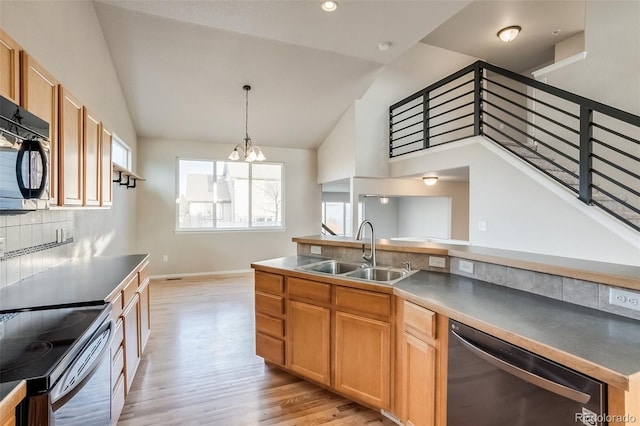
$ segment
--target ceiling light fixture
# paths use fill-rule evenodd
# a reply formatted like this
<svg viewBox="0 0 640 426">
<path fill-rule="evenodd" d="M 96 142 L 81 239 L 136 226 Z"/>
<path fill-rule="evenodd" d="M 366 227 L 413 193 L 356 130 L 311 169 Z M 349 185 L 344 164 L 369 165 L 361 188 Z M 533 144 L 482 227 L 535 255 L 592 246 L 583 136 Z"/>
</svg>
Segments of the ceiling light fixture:
<svg viewBox="0 0 640 426">
<path fill-rule="evenodd" d="M 519 26 L 510 26 L 502 29 L 497 33 L 497 35 L 503 42 L 508 43 L 514 40 L 518 35 L 522 28 Z"/>
<path fill-rule="evenodd" d="M 261 150 L 258 146 L 254 146 L 248 134 L 248 93 L 251 89 L 251 85 L 244 85 L 243 88 L 246 92 L 245 128 L 244 148 L 239 144 L 235 146 L 235 147 L 228 157 L 229 160 L 235 161 L 240 159 L 240 153 L 241 151 L 245 162 L 262 161 L 266 160 L 266 158 Z"/>
<path fill-rule="evenodd" d="M 424 184 L 428 186 L 432 186 L 436 184 L 438 180 L 438 177 L 422 177 Z"/>
<path fill-rule="evenodd" d="M 328 12 L 332 12 L 336 10 L 338 7 L 338 3 L 335 1 L 331 0 L 327 0 L 322 2 L 321 7 L 324 11 Z"/>
<path fill-rule="evenodd" d="M 377 47 L 379 51 L 384 51 L 382 52 L 389 50 L 392 44 L 391 42 L 386 41 L 384 42 L 380 42 Z"/>
<path fill-rule="evenodd" d="M 379 199 L 380 203 L 384 205 L 389 203 L 389 197 L 385 196 L 380 196 Z"/>
</svg>

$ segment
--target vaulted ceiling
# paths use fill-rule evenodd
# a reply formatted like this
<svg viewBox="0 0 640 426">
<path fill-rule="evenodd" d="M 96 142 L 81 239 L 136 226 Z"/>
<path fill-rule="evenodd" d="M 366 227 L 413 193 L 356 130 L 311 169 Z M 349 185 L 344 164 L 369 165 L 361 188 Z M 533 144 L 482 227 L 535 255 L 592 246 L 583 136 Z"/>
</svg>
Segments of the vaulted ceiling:
<svg viewBox="0 0 640 426">
<path fill-rule="evenodd" d="M 205 141 L 234 144 L 243 141 L 245 122 L 245 94 L 242 88 L 245 83 L 253 86 L 249 96 L 249 134 L 257 145 L 317 149 L 352 102 L 362 96 L 384 67 L 408 49 L 435 31 L 459 31 L 469 39 L 477 38 L 475 32 L 488 31 L 495 37 L 495 29 L 477 28 L 466 32 L 464 11 L 472 5 L 486 3 L 541 3 L 533 1 L 496 2 L 435 0 L 407 1 L 399 0 L 341 1 L 338 10 L 332 13 L 323 12 L 317 0 L 271 1 L 208 1 L 96 0 L 94 4 L 137 132 L 142 137 Z M 432 44 L 481 58 L 479 46 L 467 52 L 445 43 L 452 37 L 446 33 Z M 389 42 L 392 46 L 386 51 L 378 50 L 378 43 Z M 543 2 L 549 5 L 567 2 Z M 550 5 L 546 12 L 553 13 Z"/>
</svg>

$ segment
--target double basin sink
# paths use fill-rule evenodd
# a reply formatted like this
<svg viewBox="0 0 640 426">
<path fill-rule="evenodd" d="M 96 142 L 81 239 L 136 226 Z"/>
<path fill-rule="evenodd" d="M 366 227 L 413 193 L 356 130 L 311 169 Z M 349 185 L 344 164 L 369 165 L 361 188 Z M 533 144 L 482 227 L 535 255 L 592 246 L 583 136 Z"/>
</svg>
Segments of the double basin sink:
<svg viewBox="0 0 640 426">
<path fill-rule="evenodd" d="M 296 269 L 308 272 L 330 275 L 359 280 L 390 285 L 394 284 L 402 279 L 407 277 L 418 271 L 398 268 L 374 266 L 366 264 L 347 262 L 336 260 L 325 260 L 296 268 Z"/>
</svg>

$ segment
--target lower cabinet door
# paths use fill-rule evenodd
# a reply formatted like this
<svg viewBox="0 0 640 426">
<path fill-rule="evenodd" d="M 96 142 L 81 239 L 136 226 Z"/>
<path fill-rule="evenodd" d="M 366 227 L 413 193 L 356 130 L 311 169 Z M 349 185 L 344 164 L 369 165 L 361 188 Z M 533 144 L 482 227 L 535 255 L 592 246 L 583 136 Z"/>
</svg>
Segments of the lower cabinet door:
<svg viewBox="0 0 640 426">
<path fill-rule="evenodd" d="M 138 289 L 139 297 L 139 306 L 140 316 L 139 320 L 140 330 L 139 329 L 140 337 L 140 352 L 143 353 L 150 335 L 150 293 L 149 280 L 142 283 Z"/>
<path fill-rule="evenodd" d="M 122 317 L 123 321 L 124 339 L 125 371 L 125 390 L 127 394 L 130 389 L 139 363 L 141 358 L 141 353 L 139 341 L 139 297 L 137 293 L 123 312 Z"/>
<path fill-rule="evenodd" d="M 330 309 L 298 301 L 290 300 L 288 306 L 288 323 L 289 327 L 288 336 L 288 353 L 289 368 L 296 373 L 312 380 L 326 385 L 330 385 Z"/>
<path fill-rule="evenodd" d="M 435 385 L 436 363 L 436 349 L 409 334 L 404 333 L 405 349 L 405 369 L 404 373 L 406 388 L 404 393 L 406 400 L 406 425 L 421 426 L 431 426 L 435 424 Z"/>
<path fill-rule="evenodd" d="M 335 315 L 335 356 L 334 360 L 335 376 L 335 389 L 357 400 L 381 409 L 389 409 L 390 403 L 390 388 L 391 354 L 390 349 L 391 327 L 388 323 L 338 311 Z"/>
</svg>

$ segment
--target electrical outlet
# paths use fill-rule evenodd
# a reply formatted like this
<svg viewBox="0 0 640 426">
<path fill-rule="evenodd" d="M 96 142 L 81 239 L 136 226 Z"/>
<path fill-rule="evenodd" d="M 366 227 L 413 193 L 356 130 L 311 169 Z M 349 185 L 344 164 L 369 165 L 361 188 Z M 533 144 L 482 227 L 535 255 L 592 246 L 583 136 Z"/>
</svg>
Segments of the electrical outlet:
<svg viewBox="0 0 640 426">
<path fill-rule="evenodd" d="M 638 311 L 640 311 L 640 292 L 633 291 L 629 290 L 625 290 L 620 288 L 610 288 L 609 301 L 610 304 Z"/>
<path fill-rule="evenodd" d="M 470 261 L 462 260 L 460 260 L 459 265 L 459 267 L 460 271 L 472 274 L 474 273 L 474 263 Z"/>
<path fill-rule="evenodd" d="M 478 230 L 481 231 L 487 231 L 487 222 L 485 221 L 481 221 L 479 222 L 478 223 Z"/>
<path fill-rule="evenodd" d="M 322 247 L 320 246 L 316 246 L 312 245 L 310 248 L 310 253 L 312 254 L 321 255 L 321 251 Z"/>
<path fill-rule="evenodd" d="M 169 258 L 169 257 L 166 253 L 162 258 L 163 262 L 168 262 Z"/>
<path fill-rule="evenodd" d="M 0 237 L 0 257 L 3 257 L 5 253 L 5 239 L 4 237 Z"/>
<path fill-rule="evenodd" d="M 433 256 L 429 256 L 429 257 L 428 263 L 430 267 L 446 268 L 446 258 L 442 257 Z"/>
</svg>

